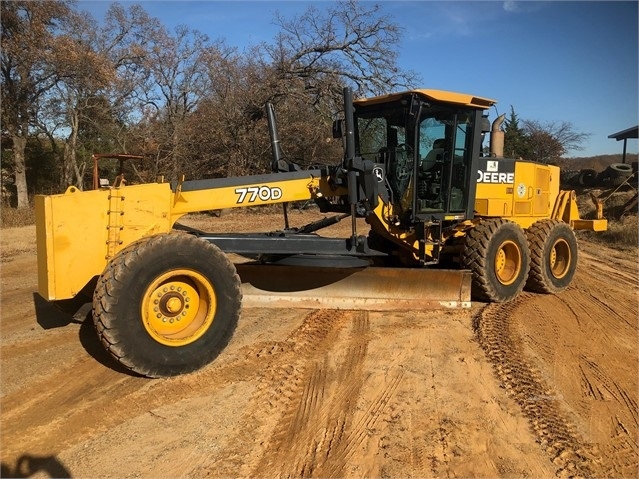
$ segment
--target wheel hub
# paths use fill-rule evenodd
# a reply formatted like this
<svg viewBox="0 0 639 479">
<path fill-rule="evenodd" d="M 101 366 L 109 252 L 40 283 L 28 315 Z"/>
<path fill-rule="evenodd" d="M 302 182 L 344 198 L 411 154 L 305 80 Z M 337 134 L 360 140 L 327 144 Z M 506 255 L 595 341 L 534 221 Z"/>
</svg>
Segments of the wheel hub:
<svg viewBox="0 0 639 479">
<path fill-rule="evenodd" d="M 180 297 L 172 297 L 167 300 L 166 299 L 165 306 L 166 310 L 170 313 L 175 314 L 181 311 L 183 304 L 183 303 Z"/>
<path fill-rule="evenodd" d="M 566 241 L 562 240 L 559 240 L 552 246 L 549 257 L 549 264 L 551 273 L 554 277 L 559 279 L 564 277 L 568 272 L 571 261 L 571 256 L 570 247 Z"/>
<path fill-rule="evenodd" d="M 187 316 L 190 308 L 193 295 L 193 288 L 183 283 L 163 285 L 160 288 L 156 289 L 153 295 L 154 299 L 153 315 L 155 319 L 165 323 L 173 324 L 176 321 L 180 321 Z"/>
<path fill-rule="evenodd" d="M 514 283 L 518 276 L 521 268 L 521 253 L 518 246 L 513 241 L 506 241 L 499 248 L 495 257 L 495 273 L 498 279 L 502 284 L 507 285 Z"/>
<path fill-rule="evenodd" d="M 198 338 L 209 326 L 213 319 L 216 305 L 214 292 L 208 280 L 193 271 L 182 270 L 160 276 L 148 287 L 142 307 L 142 311 L 147 332 L 157 341 L 165 345 L 179 346 L 187 344 Z"/>
<path fill-rule="evenodd" d="M 157 314 L 161 314 L 164 322 L 166 316 L 169 318 L 178 317 L 175 319 L 180 320 L 182 315 L 186 315 L 186 310 L 189 306 L 186 301 L 189 293 L 180 286 L 170 286 L 176 289 L 176 291 L 171 290 L 164 293 L 164 287 L 157 295 L 158 299 L 153 301 L 157 305 L 154 309 L 157 318 Z"/>
</svg>

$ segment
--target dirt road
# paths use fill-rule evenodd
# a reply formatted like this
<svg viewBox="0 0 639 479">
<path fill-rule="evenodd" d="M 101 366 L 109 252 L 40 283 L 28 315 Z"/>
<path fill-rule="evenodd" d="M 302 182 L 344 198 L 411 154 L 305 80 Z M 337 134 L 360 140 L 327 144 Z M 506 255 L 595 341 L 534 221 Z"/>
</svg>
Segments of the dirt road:
<svg viewBox="0 0 639 479">
<path fill-rule="evenodd" d="M 507 305 L 475 304 L 471 310 L 394 312 L 390 313 L 322 310 L 245 310 L 231 344 L 214 363 L 195 374 L 157 381 L 134 377 L 120 370 L 104 353 L 89 322 L 78 324 L 38 297 L 34 246 L 15 246 L 34 236 L 33 227 L 2 231 L 1 438 L 2 477 L 570 477 L 638 477 L 638 281 L 636 252 L 620 252 L 581 242 L 579 271 L 570 289 L 557 296 L 527 294 Z"/>
</svg>

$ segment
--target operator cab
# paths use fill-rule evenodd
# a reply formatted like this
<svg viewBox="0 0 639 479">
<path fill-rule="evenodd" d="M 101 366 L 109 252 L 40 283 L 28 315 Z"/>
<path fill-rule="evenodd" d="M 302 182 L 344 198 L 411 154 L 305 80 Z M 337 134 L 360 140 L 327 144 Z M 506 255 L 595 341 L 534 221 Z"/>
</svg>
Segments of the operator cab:
<svg viewBox="0 0 639 479">
<path fill-rule="evenodd" d="M 481 115 L 494 101 L 469 95 L 431 90 L 417 90 L 409 92 L 354 101 L 355 152 L 357 156 L 373 161 L 383 174 L 375 174 L 379 182 L 383 182 L 385 187 L 379 187 L 381 199 L 401 222 L 411 224 L 417 221 L 472 218 L 473 214 L 478 159 L 481 154 L 483 133 L 487 130 L 487 120 Z"/>
</svg>

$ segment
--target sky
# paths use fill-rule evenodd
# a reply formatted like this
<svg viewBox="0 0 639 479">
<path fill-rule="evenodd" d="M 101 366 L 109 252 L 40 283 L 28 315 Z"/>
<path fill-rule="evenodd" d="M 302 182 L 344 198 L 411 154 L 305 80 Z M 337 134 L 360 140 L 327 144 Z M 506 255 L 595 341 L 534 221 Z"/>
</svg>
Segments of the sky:
<svg viewBox="0 0 639 479">
<path fill-rule="evenodd" d="M 624 144 L 607 136 L 639 124 L 639 66 L 638 1 L 588 1 L 539 2 L 527 1 L 388 1 L 377 1 L 384 13 L 403 29 L 398 62 L 401 68 L 414 71 L 422 78 L 419 87 L 462 92 L 497 100 L 496 108 L 491 109 L 490 120 L 503 113 L 509 116 L 512 107 L 520 120 L 534 120 L 543 124 L 569 122 L 577 132 L 591 134 L 582 144 L 582 149 L 569 151 L 566 156 L 575 157 L 622 153 Z M 278 31 L 273 19 L 276 12 L 288 19 L 303 13 L 310 4 L 321 10 L 335 3 L 328 1 L 182 1 L 157 0 L 153 1 L 119 1 L 124 5 L 137 3 L 171 30 L 180 23 L 206 34 L 213 40 L 222 39 L 240 51 L 258 43 L 272 41 Z M 80 1 L 77 8 L 88 11 L 100 22 L 111 2 L 99 1 Z M 639 140 L 629 139 L 627 145 L 628 153 L 637 153 Z"/>
</svg>

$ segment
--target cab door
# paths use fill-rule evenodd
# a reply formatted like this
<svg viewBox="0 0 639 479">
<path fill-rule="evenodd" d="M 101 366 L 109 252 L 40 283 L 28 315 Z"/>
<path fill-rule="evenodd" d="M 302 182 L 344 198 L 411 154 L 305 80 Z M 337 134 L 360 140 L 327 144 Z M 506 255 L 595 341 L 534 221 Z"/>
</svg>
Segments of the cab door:
<svg viewBox="0 0 639 479">
<path fill-rule="evenodd" d="M 475 190 L 471 188 L 473 159 L 476 117 L 474 110 L 453 110 L 445 106 L 428 106 L 423 108 L 417 128 L 416 179 L 414 209 L 416 218 L 432 217 L 441 219 L 445 216 L 467 217 L 469 201 Z"/>
</svg>

